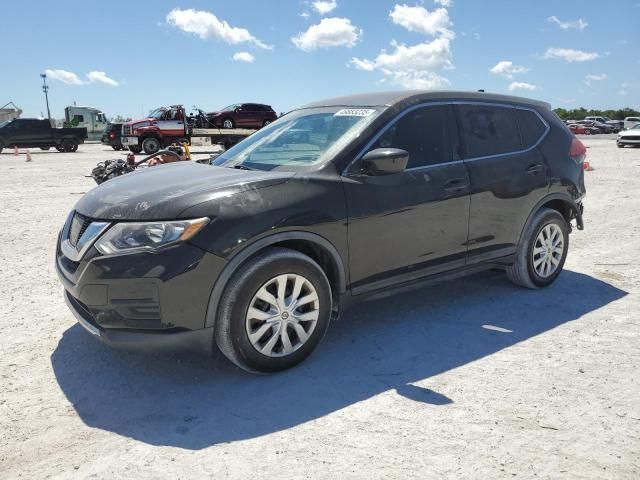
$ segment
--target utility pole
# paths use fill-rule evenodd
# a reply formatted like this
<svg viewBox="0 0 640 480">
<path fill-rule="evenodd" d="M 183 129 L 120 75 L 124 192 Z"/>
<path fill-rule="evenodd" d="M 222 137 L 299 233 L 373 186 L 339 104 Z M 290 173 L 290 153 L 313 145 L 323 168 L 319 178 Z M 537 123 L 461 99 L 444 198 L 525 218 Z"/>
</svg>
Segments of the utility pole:
<svg viewBox="0 0 640 480">
<path fill-rule="evenodd" d="M 51 121 L 50 108 L 49 109 L 48 94 L 48 90 L 49 88 L 46 83 L 46 74 L 43 73 L 39 75 L 43 78 L 43 84 L 42 89 L 45 95 L 48 117 L 49 121 Z"/>
</svg>

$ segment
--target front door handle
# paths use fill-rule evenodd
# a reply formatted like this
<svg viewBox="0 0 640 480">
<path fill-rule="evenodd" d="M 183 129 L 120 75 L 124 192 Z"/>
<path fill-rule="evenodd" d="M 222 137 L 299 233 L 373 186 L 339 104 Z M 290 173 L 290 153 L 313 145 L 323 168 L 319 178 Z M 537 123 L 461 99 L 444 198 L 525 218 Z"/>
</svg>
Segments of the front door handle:
<svg viewBox="0 0 640 480">
<path fill-rule="evenodd" d="M 469 187 L 471 185 L 466 178 L 456 178 L 446 182 L 444 185 L 444 190 L 449 193 L 459 192 Z"/>
<path fill-rule="evenodd" d="M 527 167 L 526 172 L 531 175 L 536 175 L 544 170 L 544 166 L 540 164 L 532 164 Z"/>
</svg>

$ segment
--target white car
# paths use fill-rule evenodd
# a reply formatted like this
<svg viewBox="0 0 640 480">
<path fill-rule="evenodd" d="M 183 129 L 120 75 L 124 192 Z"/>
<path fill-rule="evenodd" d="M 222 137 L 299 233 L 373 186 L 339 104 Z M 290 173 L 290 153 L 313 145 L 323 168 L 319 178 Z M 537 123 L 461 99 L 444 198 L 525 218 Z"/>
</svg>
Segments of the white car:
<svg viewBox="0 0 640 480">
<path fill-rule="evenodd" d="M 618 134 L 617 145 L 620 149 L 627 145 L 640 145 L 640 123 L 637 123 L 629 129 L 623 131 Z"/>
<path fill-rule="evenodd" d="M 640 122 L 640 117 L 626 117 L 624 120 L 624 129 L 630 129 L 635 125 Z"/>
</svg>

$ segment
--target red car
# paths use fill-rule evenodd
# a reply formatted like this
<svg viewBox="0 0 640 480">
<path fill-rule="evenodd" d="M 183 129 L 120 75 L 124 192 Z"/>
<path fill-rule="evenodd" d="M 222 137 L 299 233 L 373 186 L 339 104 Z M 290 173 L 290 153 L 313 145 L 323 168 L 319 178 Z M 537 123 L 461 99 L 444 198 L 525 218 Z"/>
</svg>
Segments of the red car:
<svg viewBox="0 0 640 480">
<path fill-rule="evenodd" d="M 253 128 L 258 129 L 269 124 L 277 119 L 277 115 L 271 106 L 262 104 L 248 103 L 242 104 L 234 104 L 227 107 L 220 111 L 207 114 L 209 123 L 219 128 L 231 129 L 232 128 Z"/>
<path fill-rule="evenodd" d="M 581 134 L 590 135 L 599 133 L 599 130 L 597 128 L 586 126 L 588 125 L 573 124 L 568 125 L 568 127 L 571 131 L 572 133 L 577 134 Z"/>
</svg>

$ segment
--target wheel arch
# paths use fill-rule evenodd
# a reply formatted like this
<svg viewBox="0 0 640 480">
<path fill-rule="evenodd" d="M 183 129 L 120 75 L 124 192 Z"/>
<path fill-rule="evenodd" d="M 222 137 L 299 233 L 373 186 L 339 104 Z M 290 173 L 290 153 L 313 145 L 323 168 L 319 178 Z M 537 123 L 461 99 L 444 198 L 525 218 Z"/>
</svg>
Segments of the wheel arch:
<svg viewBox="0 0 640 480">
<path fill-rule="evenodd" d="M 529 226 L 537 213 L 539 211 L 543 208 L 549 208 L 558 211 L 565 219 L 570 227 L 571 219 L 575 218 L 577 222 L 577 227 L 580 231 L 584 228 L 581 208 L 577 204 L 568 194 L 555 193 L 546 196 L 537 203 L 531 211 L 521 231 L 518 240 L 518 244 L 523 234 Z"/>
<path fill-rule="evenodd" d="M 206 328 L 214 326 L 217 318 L 220 299 L 228 282 L 234 273 L 246 262 L 268 248 L 275 247 L 288 248 L 304 254 L 315 260 L 325 272 L 332 288 L 332 293 L 334 297 L 334 306 L 338 305 L 338 297 L 346 291 L 346 274 L 344 262 L 335 246 L 322 236 L 313 233 L 300 231 L 291 231 L 272 235 L 260 239 L 246 246 L 240 251 L 233 255 L 217 279 L 212 290 L 207 308 L 205 323 Z"/>
</svg>

